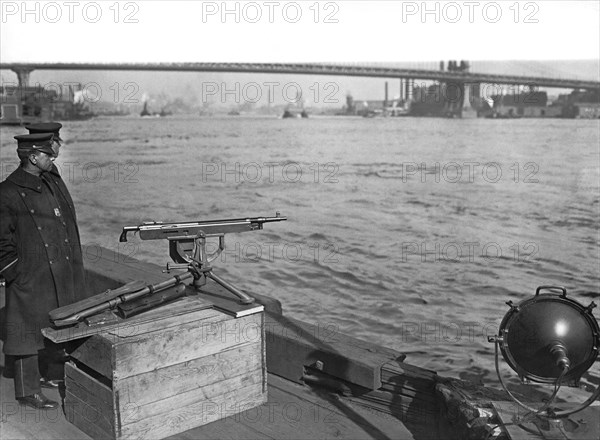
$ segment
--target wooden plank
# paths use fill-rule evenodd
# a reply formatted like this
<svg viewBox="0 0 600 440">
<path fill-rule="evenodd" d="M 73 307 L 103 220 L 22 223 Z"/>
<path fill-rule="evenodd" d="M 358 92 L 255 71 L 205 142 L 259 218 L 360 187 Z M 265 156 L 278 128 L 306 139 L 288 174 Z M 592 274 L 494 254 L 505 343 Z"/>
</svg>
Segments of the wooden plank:
<svg viewBox="0 0 600 440">
<path fill-rule="evenodd" d="M 239 303 L 238 301 L 217 296 L 206 296 L 207 300 L 218 310 L 237 318 L 249 315 L 250 314 L 259 313 L 264 311 L 264 306 L 256 302 L 248 305 Z"/>
<path fill-rule="evenodd" d="M 259 370 L 265 367 L 263 362 L 262 343 L 258 341 L 231 348 L 231 349 L 197 359 L 117 380 L 114 385 L 114 389 L 118 390 L 120 404 L 133 403 L 139 406 L 184 393 L 190 390 L 202 388 L 212 383 L 216 383 L 226 378 L 231 378 L 245 375 L 249 372 Z"/>
<path fill-rule="evenodd" d="M 263 404 L 267 399 L 266 393 L 263 393 L 260 385 L 262 372 L 257 370 L 254 374 L 243 380 L 236 378 L 226 381 L 227 385 L 222 382 L 216 385 L 229 390 L 224 393 L 220 390 L 209 392 L 207 396 L 212 395 L 212 397 L 200 398 L 193 392 L 167 399 L 160 405 L 150 405 L 142 406 L 134 415 L 134 419 L 120 428 L 122 437 L 160 438 L 186 431 L 247 409 Z"/>
<path fill-rule="evenodd" d="M 170 413 L 175 409 L 184 409 L 189 406 L 204 402 L 210 402 L 215 399 L 224 394 L 230 394 L 235 397 L 236 390 L 253 387 L 262 393 L 262 369 L 251 370 L 242 375 L 223 379 L 206 385 L 202 387 L 193 388 L 179 394 L 169 396 L 163 399 L 145 404 L 138 404 L 135 402 L 127 402 L 123 403 L 119 397 L 119 404 L 122 405 L 132 404 L 136 406 L 135 414 L 129 418 L 129 424 L 140 420 L 154 417 L 158 417 L 164 414 Z M 241 393 L 229 403 L 245 402 L 245 396 Z"/>
<path fill-rule="evenodd" d="M 112 375 L 114 368 L 114 354 L 112 350 L 112 343 L 106 337 L 96 336 L 92 336 L 70 353 L 71 357 L 91 368 L 107 378 L 112 380 Z"/>
<path fill-rule="evenodd" d="M 268 375 L 266 351 L 265 325 L 265 318 L 266 314 L 262 312 L 261 317 L 261 342 L 262 346 L 261 349 L 262 359 L 263 373 L 264 371 L 263 378 L 263 392 L 267 392 L 268 388 L 267 377 Z"/>
<path fill-rule="evenodd" d="M 66 390 L 65 395 L 64 409 L 67 420 L 75 425 L 79 429 L 94 438 L 115 438 L 114 431 L 114 424 L 106 419 L 104 414 L 101 412 L 99 407 L 89 404 L 83 400 L 78 396 L 72 394 Z"/>
<path fill-rule="evenodd" d="M 403 360 L 406 356 L 396 351 L 378 346 L 340 333 L 335 327 L 326 327 L 322 328 L 280 315 L 267 314 L 265 320 L 265 334 L 267 349 L 267 366 L 269 371 L 300 383 L 306 366 L 312 366 L 318 361 L 322 362 L 324 372 L 330 375 L 369 389 L 377 389 L 381 387 L 381 369 L 383 365 L 391 360 Z"/>
<path fill-rule="evenodd" d="M 432 426 L 430 431 L 419 436 L 413 436 L 412 432 L 401 421 L 394 417 L 363 408 L 338 395 L 296 384 L 270 373 L 269 378 L 269 399 L 266 404 L 189 431 L 172 438 L 193 440 L 210 439 L 228 439 L 232 440 L 255 439 L 267 439 L 288 440 L 311 439 L 428 439 L 441 438 Z"/>
<path fill-rule="evenodd" d="M 276 314 L 282 314 L 282 309 L 281 302 L 275 299 L 252 292 L 246 292 L 255 299 L 255 303 L 248 305 L 240 304 L 236 297 L 216 283 L 209 279 L 207 285 L 203 287 L 198 293 L 204 298 L 209 301 L 218 309 L 234 316 L 244 316 L 248 310 L 260 305 L 268 312 Z"/>
<path fill-rule="evenodd" d="M 114 428 L 114 416 L 113 393 L 111 389 L 96 380 L 70 363 L 65 363 L 65 386 L 68 397 L 65 398 L 65 407 L 69 405 L 74 407 L 73 410 L 77 411 L 86 418 L 88 422 L 96 424 L 104 430 L 108 432 L 112 432 Z"/>
<path fill-rule="evenodd" d="M 80 369 L 71 362 L 67 362 L 65 365 L 65 387 L 70 386 L 69 391 L 74 394 L 84 396 L 92 396 L 93 402 L 99 406 L 112 407 L 113 403 L 113 390 L 108 386 L 100 382 L 84 371 Z"/>
<path fill-rule="evenodd" d="M 122 378 L 211 355 L 229 348 L 251 342 L 261 341 L 262 335 L 262 314 L 257 314 L 235 319 L 215 311 L 221 315 L 218 322 L 195 321 L 178 326 L 138 335 L 129 339 L 125 338 L 114 346 L 115 352 L 115 370 L 112 378 Z"/>
<path fill-rule="evenodd" d="M 387 382 L 392 381 L 395 376 L 399 376 L 415 380 L 420 379 L 427 383 L 434 385 L 438 377 L 436 372 L 432 370 L 428 370 L 423 368 L 414 366 L 404 362 L 396 360 L 385 363 L 382 367 L 382 381 Z"/>
</svg>

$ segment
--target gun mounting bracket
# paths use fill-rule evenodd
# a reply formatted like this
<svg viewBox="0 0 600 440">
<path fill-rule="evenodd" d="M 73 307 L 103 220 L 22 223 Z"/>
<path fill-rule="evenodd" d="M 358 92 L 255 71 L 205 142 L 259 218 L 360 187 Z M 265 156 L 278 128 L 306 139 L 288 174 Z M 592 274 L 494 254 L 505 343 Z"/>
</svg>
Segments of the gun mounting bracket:
<svg viewBox="0 0 600 440">
<path fill-rule="evenodd" d="M 167 237 L 169 242 L 169 255 L 176 264 L 167 263 L 166 272 L 179 269 L 186 269 L 194 275 L 193 285 L 197 290 L 206 284 L 206 279 L 210 278 L 234 295 L 239 298 L 240 303 L 245 304 L 249 304 L 254 303 L 255 299 L 219 277 L 212 272 L 213 269 L 210 263 L 220 256 L 225 247 L 225 234 L 206 234 L 200 230 L 195 236 L 185 235 Z M 218 237 L 218 247 L 216 251 L 212 253 L 208 253 L 206 247 L 208 237 Z"/>
</svg>

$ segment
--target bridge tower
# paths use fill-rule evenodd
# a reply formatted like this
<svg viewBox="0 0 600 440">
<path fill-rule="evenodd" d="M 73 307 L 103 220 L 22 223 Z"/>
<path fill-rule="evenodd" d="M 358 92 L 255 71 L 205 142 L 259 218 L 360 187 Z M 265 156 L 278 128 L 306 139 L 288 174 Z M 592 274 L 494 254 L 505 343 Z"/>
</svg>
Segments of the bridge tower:
<svg viewBox="0 0 600 440">
<path fill-rule="evenodd" d="M 447 82 L 442 85 L 441 95 L 444 100 L 443 114 L 449 117 L 462 117 L 462 113 L 465 100 L 465 82 Z"/>
<path fill-rule="evenodd" d="M 465 95 L 464 99 L 463 112 L 462 116 L 476 117 L 477 113 L 481 106 L 481 100 L 480 95 L 481 83 L 465 83 Z"/>
<path fill-rule="evenodd" d="M 29 79 L 30 73 L 35 69 L 31 68 L 28 68 L 21 67 L 17 68 L 12 68 L 11 70 L 17 74 L 18 82 L 18 84 L 20 88 L 24 88 L 29 86 Z"/>
<path fill-rule="evenodd" d="M 413 96 L 414 80 L 413 78 L 406 78 L 404 82 L 405 86 L 405 99 L 408 100 L 412 99 Z"/>
</svg>

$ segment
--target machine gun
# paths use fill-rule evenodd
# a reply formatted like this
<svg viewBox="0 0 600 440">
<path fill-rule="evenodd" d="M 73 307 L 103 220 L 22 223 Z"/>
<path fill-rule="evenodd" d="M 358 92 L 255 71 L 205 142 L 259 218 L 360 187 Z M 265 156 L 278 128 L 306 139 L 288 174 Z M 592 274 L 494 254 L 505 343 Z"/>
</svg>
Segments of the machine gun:
<svg viewBox="0 0 600 440">
<path fill-rule="evenodd" d="M 145 223 L 141 225 L 124 227 L 119 242 L 127 242 L 127 232 L 137 232 L 142 240 L 168 239 L 169 243 L 169 254 L 175 264 L 167 263 L 167 272 L 179 269 L 187 270 L 192 274 L 194 279 L 193 284 L 197 289 L 206 284 L 206 278 L 211 279 L 239 298 L 242 304 L 253 304 L 254 299 L 234 286 L 213 273 L 210 263 L 216 259 L 225 248 L 225 234 L 252 231 L 263 229 L 265 223 L 284 221 L 288 220 L 277 212 L 275 217 L 258 217 L 207 221 L 170 223 L 156 222 Z M 218 237 L 219 243 L 218 248 L 213 254 L 208 254 L 206 247 L 206 239 L 211 237 Z"/>
<path fill-rule="evenodd" d="M 110 309 L 118 308 L 119 314 L 124 318 L 159 304 L 176 298 L 184 294 L 183 283 L 188 280 L 193 279 L 192 285 L 197 289 L 206 284 L 208 277 L 239 298 L 241 304 L 250 304 L 254 302 L 253 298 L 213 273 L 213 269 L 210 263 L 216 259 L 225 248 L 225 233 L 231 233 L 253 231 L 263 229 L 264 223 L 276 222 L 288 220 L 277 212 L 275 217 L 260 217 L 191 222 L 168 223 L 156 222 L 146 223 L 136 226 L 124 226 L 119 242 L 126 242 L 128 232 L 137 232 L 142 240 L 166 239 L 169 243 L 169 252 L 174 264 L 167 262 L 166 273 L 175 270 L 188 270 L 183 274 L 178 275 L 159 283 L 147 286 L 141 281 L 134 281 L 116 289 L 107 291 L 76 303 L 65 306 L 50 312 L 50 319 L 56 327 L 74 324 L 86 318 L 92 317 Z M 219 242 L 218 249 L 210 255 L 206 249 L 206 238 L 217 237 Z"/>
</svg>

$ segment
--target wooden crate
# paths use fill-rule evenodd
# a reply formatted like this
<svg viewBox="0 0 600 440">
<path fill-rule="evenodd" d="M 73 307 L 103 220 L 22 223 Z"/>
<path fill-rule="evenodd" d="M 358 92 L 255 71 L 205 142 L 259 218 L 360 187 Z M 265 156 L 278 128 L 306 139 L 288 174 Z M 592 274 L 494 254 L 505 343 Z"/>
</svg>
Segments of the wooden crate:
<svg viewBox="0 0 600 440">
<path fill-rule="evenodd" d="M 159 320 L 137 324 L 130 322 L 125 326 L 91 336 L 71 354 L 72 360 L 65 367 L 66 394 L 64 403 L 67 419 L 92 438 L 124 439 L 129 438 L 162 438 L 191 429 L 263 404 L 267 399 L 263 312 L 235 318 L 214 309 L 201 309 Z"/>
</svg>

